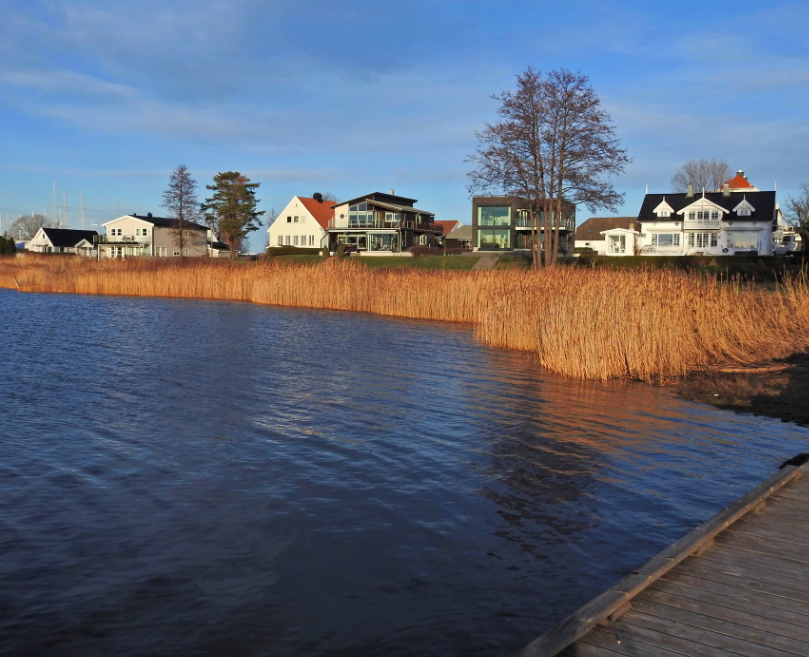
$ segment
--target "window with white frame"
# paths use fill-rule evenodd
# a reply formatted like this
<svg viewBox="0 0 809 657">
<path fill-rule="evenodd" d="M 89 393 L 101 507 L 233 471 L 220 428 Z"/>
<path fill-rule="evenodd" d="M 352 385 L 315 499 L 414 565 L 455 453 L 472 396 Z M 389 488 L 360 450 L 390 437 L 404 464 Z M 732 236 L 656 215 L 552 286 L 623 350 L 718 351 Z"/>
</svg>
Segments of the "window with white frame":
<svg viewBox="0 0 809 657">
<path fill-rule="evenodd" d="M 283 245 L 283 236 L 278 234 L 277 243 L 279 246 Z"/>
<path fill-rule="evenodd" d="M 293 244 L 294 246 L 298 246 L 299 242 L 299 237 L 300 236 L 297 235 L 293 236 Z"/>
<path fill-rule="evenodd" d="M 285 245 L 290 245 L 291 243 L 291 237 L 288 235 L 286 235 L 285 238 Z"/>
<path fill-rule="evenodd" d="M 314 246 L 314 235 L 310 235 L 309 238 L 309 246 Z"/>
<path fill-rule="evenodd" d="M 737 215 L 740 216 L 751 216 L 751 212 L 750 208 L 746 207 L 742 207 L 737 210 Z"/>
<path fill-rule="evenodd" d="M 662 209 L 657 212 L 657 217 L 662 218 L 670 217 L 670 211 L 666 209 Z"/>
<path fill-rule="evenodd" d="M 680 247 L 680 233 L 662 233 L 660 234 L 651 234 L 651 240 L 652 246 L 657 246 L 662 248 L 669 247 Z"/>
</svg>

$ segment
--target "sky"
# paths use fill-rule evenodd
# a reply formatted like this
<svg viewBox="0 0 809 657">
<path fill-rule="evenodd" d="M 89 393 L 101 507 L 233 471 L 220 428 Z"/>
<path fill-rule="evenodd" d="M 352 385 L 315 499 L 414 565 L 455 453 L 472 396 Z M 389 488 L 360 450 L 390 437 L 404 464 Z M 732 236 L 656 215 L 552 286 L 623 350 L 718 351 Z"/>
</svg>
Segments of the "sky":
<svg viewBox="0 0 809 657">
<path fill-rule="evenodd" d="M 238 170 L 259 184 L 260 210 L 281 210 L 293 196 L 329 191 L 341 199 L 392 189 L 443 219 L 472 223 L 466 158 L 476 150 L 475 132 L 496 119 L 497 102 L 490 96 L 514 88 L 514 77 L 530 65 L 543 71 L 563 67 L 587 74 L 632 161 L 614 184 L 625 204 L 614 212 L 578 208 L 579 223 L 591 215 L 637 214 L 645 190 L 669 191 L 671 174 L 685 161 L 700 157 L 722 158 L 762 190 L 777 186 L 780 203 L 808 180 L 809 124 L 809 2 L 678 2 L 498 0 L 239 0 L 138 0 L 0 0 L 0 212 L 4 227 L 20 213 L 51 211 L 53 179 L 60 207 L 64 193 L 70 227 L 78 227 L 80 190 L 84 200 L 86 228 L 131 212 L 161 214 L 162 195 L 172 170 L 185 163 L 200 184 L 200 197 L 217 171 Z M 253 252 L 266 246 L 266 228 L 251 236 Z"/>
</svg>

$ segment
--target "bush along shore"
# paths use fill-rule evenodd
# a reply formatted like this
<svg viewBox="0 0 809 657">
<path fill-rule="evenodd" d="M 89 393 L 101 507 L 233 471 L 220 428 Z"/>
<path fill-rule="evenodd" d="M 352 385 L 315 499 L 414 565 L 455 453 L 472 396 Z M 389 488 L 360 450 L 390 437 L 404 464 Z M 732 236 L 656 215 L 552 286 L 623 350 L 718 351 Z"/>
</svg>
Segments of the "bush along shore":
<svg viewBox="0 0 809 657">
<path fill-rule="evenodd" d="M 581 379 L 631 378 L 649 382 L 669 381 L 714 367 L 742 367 L 786 357 L 809 349 L 809 289 L 805 272 L 768 286 L 720 280 L 712 277 L 674 270 L 615 270 L 559 267 L 537 271 L 497 270 L 464 272 L 409 269 L 368 269 L 354 262 L 331 259 L 317 264 L 282 266 L 271 261 L 235 264 L 210 260 L 166 260 L 88 261 L 77 258 L 25 258 L 0 259 L 0 286 L 27 292 L 52 292 L 240 301 L 273 305 L 365 312 L 381 315 L 474 324 L 476 339 L 488 346 L 520 350 L 534 355 L 541 366 L 559 374 Z"/>
</svg>

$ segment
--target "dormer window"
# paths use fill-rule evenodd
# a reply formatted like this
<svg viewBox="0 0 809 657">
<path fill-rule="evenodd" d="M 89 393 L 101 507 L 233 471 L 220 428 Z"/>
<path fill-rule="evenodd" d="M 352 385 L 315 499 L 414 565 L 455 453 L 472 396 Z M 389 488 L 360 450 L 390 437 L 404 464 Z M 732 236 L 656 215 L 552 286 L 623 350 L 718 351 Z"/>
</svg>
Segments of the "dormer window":
<svg viewBox="0 0 809 657">
<path fill-rule="evenodd" d="M 755 208 L 747 201 L 745 196 L 741 202 L 733 209 L 736 215 L 740 217 L 750 217 L 755 210 Z"/>
<path fill-rule="evenodd" d="M 741 208 L 737 211 L 737 215 L 740 216 L 751 216 L 752 213 L 751 213 L 750 209 L 745 207 L 746 208 Z"/>
<path fill-rule="evenodd" d="M 665 195 L 662 201 L 653 211 L 658 219 L 663 218 L 669 218 L 674 211 L 672 207 L 666 202 Z"/>
</svg>

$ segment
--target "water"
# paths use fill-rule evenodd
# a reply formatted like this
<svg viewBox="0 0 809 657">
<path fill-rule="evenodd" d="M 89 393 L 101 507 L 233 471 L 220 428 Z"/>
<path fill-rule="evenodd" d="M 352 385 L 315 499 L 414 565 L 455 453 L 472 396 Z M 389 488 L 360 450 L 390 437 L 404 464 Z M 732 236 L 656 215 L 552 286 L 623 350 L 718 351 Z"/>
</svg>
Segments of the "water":
<svg viewBox="0 0 809 657">
<path fill-rule="evenodd" d="M 329 312 L 189 301 L 20 294 L 0 289 L 0 653 L 12 655 L 332 655 L 496 655 L 516 649 L 773 472 L 782 460 L 808 448 L 809 431 L 772 420 L 742 416 L 679 400 L 668 391 L 638 384 L 571 382 L 542 372 L 523 354 L 486 349 L 475 343 L 468 327 Z"/>
</svg>

